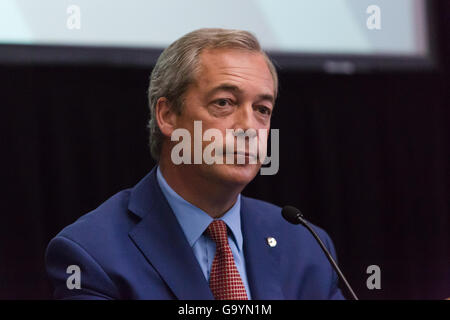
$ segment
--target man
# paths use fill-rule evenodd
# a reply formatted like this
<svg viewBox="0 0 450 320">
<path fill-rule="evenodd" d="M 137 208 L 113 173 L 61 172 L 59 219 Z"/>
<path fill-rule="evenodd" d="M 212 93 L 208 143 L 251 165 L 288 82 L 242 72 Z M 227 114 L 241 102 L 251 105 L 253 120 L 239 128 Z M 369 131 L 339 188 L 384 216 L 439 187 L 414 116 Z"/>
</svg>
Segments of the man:
<svg viewBox="0 0 450 320">
<path fill-rule="evenodd" d="M 151 76 L 149 91 L 151 118 L 149 125 L 151 154 L 159 164 L 133 188 L 119 192 L 93 211 L 83 216 L 60 232 L 49 244 L 46 255 L 47 270 L 55 288 L 55 298 L 74 299 L 343 299 L 336 274 L 315 240 L 304 227 L 291 225 L 281 218 L 281 208 L 265 202 L 241 196 L 241 191 L 256 175 L 261 167 L 261 157 L 257 163 L 250 161 L 258 156 L 250 150 L 248 140 L 244 150 L 229 151 L 228 147 L 240 134 L 230 136 L 229 131 L 246 132 L 250 129 L 257 133 L 247 138 L 259 140 L 263 149 L 266 142 L 258 133 L 270 129 L 270 120 L 277 94 L 278 81 L 275 68 L 253 35 L 245 31 L 216 29 L 200 29 L 184 36 L 173 43 L 161 54 Z M 203 156 L 208 142 L 202 141 L 199 146 L 195 141 L 177 155 L 189 160 L 182 163 L 175 161 L 174 146 L 178 143 L 174 137 L 176 130 L 186 130 L 193 138 L 196 129 L 194 121 L 201 121 L 202 130 L 215 129 L 226 138 L 216 140 L 220 147 L 213 152 L 216 159 L 245 159 L 244 163 L 237 161 L 209 164 L 192 160 L 198 152 Z M 327 234 L 319 228 L 314 227 L 334 255 L 333 245 Z"/>
</svg>

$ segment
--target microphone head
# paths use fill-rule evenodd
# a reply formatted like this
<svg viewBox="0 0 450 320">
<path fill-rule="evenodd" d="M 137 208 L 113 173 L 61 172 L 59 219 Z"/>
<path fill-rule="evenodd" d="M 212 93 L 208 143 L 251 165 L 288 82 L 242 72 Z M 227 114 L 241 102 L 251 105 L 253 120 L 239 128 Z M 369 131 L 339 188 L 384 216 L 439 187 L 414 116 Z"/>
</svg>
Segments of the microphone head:
<svg viewBox="0 0 450 320">
<path fill-rule="evenodd" d="M 300 210 L 292 206 L 284 206 L 281 213 L 284 219 L 293 224 L 304 224 L 303 215 Z"/>
</svg>

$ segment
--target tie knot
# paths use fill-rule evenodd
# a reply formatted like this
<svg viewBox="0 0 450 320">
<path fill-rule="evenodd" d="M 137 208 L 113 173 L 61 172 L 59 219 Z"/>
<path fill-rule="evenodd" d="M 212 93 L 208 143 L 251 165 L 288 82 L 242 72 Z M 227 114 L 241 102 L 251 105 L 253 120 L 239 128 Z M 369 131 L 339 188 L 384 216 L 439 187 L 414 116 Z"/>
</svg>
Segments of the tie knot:
<svg viewBox="0 0 450 320">
<path fill-rule="evenodd" d="M 215 220 L 208 226 L 207 231 L 212 240 L 216 243 L 216 246 L 220 247 L 224 246 L 228 244 L 227 231 L 227 226 L 224 221 L 220 220 Z"/>
</svg>

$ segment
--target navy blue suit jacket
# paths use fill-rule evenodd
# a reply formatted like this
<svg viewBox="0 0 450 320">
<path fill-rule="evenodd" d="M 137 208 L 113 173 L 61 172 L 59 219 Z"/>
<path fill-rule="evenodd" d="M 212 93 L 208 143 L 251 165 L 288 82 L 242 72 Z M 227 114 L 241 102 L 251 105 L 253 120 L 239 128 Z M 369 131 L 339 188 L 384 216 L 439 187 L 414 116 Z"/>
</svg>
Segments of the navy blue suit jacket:
<svg viewBox="0 0 450 320">
<path fill-rule="evenodd" d="M 46 253 L 46 269 L 54 288 L 54 297 L 60 299 L 213 299 L 209 286 L 176 218 L 158 185 L 155 168 L 133 188 L 121 191 L 113 196 L 97 208 L 65 228 L 49 243 Z M 337 276 L 312 235 L 302 225 L 294 226 L 282 219 L 280 207 L 258 200 L 241 196 L 241 217 L 246 267 L 252 299 L 344 299 L 337 285 Z M 69 265 L 79 265 L 81 278 L 81 289 L 69 289 L 66 282 L 71 273 L 66 273 Z M 313 226 L 320 237 L 335 257 L 335 252 L 330 238 L 323 229 Z M 266 237 L 274 237 L 278 244 L 274 247 L 269 247 Z"/>
</svg>

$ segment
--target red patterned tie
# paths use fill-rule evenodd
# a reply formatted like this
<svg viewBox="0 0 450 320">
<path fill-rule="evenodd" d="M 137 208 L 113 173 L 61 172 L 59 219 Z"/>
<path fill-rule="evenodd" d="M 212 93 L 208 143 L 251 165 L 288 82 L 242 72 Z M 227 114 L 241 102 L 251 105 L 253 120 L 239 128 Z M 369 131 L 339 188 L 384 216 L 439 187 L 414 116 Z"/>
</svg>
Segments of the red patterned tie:
<svg viewBox="0 0 450 320">
<path fill-rule="evenodd" d="M 227 230 L 226 224 L 221 220 L 214 220 L 208 227 L 207 231 L 212 240 L 216 243 L 216 253 L 213 262 L 210 276 L 209 285 L 216 300 L 248 300 L 245 287 L 235 264 L 231 249 L 228 243 Z"/>
</svg>

